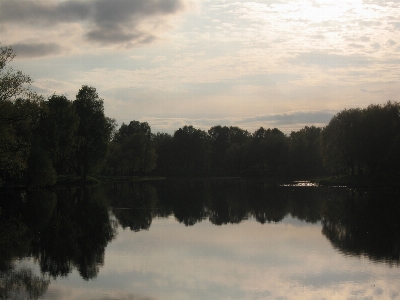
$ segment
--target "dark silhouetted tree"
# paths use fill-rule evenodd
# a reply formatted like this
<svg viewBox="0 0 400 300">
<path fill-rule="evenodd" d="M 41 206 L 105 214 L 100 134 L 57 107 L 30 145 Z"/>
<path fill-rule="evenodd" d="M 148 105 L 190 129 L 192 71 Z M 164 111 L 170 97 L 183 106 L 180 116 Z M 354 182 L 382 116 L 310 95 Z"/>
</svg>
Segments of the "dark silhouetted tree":
<svg viewBox="0 0 400 300">
<path fill-rule="evenodd" d="M 62 172 L 65 166 L 64 165 L 65 161 L 72 155 L 74 150 L 79 146 L 76 134 L 79 124 L 79 118 L 75 110 L 75 105 L 63 95 L 57 95 L 53 94 L 45 103 L 47 107 L 47 113 L 40 119 L 40 137 L 43 141 L 43 145 L 47 151 L 52 162 L 57 172 L 58 173 Z"/>
<path fill-rule="evenodd" d="M 121 169 L 126 168 L 129 175 L 133 175 L 134 172 L 138 172 L 141 175 L 155 168 L 157 156 L 153 143 L 153 136 L 151 132 L 151 129 L 147 122 L 132 121 L 127 125 L 123 123 L 120 129 L 115 134 L 111 148 L 113 152 L 109 154 L 110 159 L 110 163 L 114 165 L 114 170 L 119 163 Z M 112 154 L 118 158 L 116 159 L 110 157 Z"/>
<path fill-rule="evenodd" d="M 76 94 L 76 99 L 73 103 L 77 114 L 80 120 L 76 135 L 78 140 L 77 147 L 71 160 L 70 159 L 70 164 L 77 173 L 85 179 L 89 172 L 99 171 L 106 157 L 110 140 L 113 130 L 114 123 L 104 115 L 104 111 L 103 100 L 98 95 L 94 87 L 86 86 L 82 86 L 77 95 Z"/>
<path fill-rule="evenodd" d="M 207 133 L 202 130 L 197 129 L 190 125 L 178 129 L 174 134 L 173 140 L 176 165 L 179 169 L 184 170 L 196 170 L 204 168 L 205 166 L 208 137 Z"/>
<path fill-rule="evenodd" d="M 317 127 L 312 126 L 310 127 L 306 126 L 298 131 L 292 131 L 289 138 L 289 168 L 292 174 L 306 175 L 310 175 L 321 174 L 324 172 L 323 168 L 320 145 L 320 134 L 322 129 Z"/>
</svg>

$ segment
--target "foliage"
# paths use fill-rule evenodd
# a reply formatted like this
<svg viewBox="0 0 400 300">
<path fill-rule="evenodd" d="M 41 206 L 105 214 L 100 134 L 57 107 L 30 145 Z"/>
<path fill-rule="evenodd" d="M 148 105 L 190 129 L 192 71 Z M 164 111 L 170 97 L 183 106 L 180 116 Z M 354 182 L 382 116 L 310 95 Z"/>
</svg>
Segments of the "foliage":
<svg viewBox="0 0 400 300">
<path fill-rule="evenodd" d="M 23 97 L 29 98 L 32 93 L 30 87 L 32 81 L 29 76 L 24 74 L 20 71 L 16 71 L 10 67 L 6 66 L 15 58 L 15 53 L 11 47 L 0 47 L 0 102 L 7 101 L 11 101 Z"/>
<path fill-rule="evenodd" d="M 153 145 L 153 137 L 150 126 L 145 122 L 142 123 L 138 121 L 132 121 L 127 125 L 123 123 L 120 128 L 116 131 L 110 146 L 110 150 L 107 161 L 108 167 L 115 175 L 118 167 L 122 176 L 122 173 L 132 175 L 136 172 L 141 175 L 155 168 L 157 157 L 156 151 Z"/>
<path fill-rule="evenodd" d="M 46 151 L 38 148 L 31 149 L 30 155 L 28 161 L 29 168 L 28 169 L 28 176 L 29 184 L 37 187 L 53 185 L 57 182 L 57 175 L 55 169 L 54 169 L 51 161 L 47 155 Z"/>
<path fill-rule="evenodd" d="M 388 102 L 383 105 L 371 105 L 364 109 L 356 109 L 344 110 L 335 115 L 321 133 L 321 148 L 324 165 L 337 173 L 343 170 L 348 173 L 354 175 L 358 166 L 358 173 L 365 171 L 377 176 L 382 176 L 390 169 L 392 174 L 399 173 L 400 169 L 395 167 L 398 155 L 395 150 L 397 146 L 396 139 L 400 132 L 400 104 L 396 102 Z M 390 168 L 390 160 L 394 163 Z"/>
<path fill-rule="evenodd" d="M 168 170 L 174 169 L 175 163 L 174 159 L 173 138 L 171 134 L 165 133 L 159 133 L 159 132 L 153 136 L 153 142 L 157 155 L 157 161 L 156 165 L 157 169 L 161 170 L 164 172 L 168 172 Z"/>
<path fill-rule="evenodd" d="M 200 169 L 205 167 L 206 151 L 208 136 L 206 132 L 202 130 L 194 128 L 191 124 L 178 129 L 174 134 L 173 138 L 173 142 L 174 152 L 176 156 L 175 159 L 176 167 L 181 170 L 196 169 Z"/>
<path fill-rule="evenodd" d="M 113 130 L 114 123 L 104 115 L 104 111 L 103 100 L 98 95 L 94 87 L 87 86 L 83 86 L 79 91 L 73 104 L 80 121 L 76 134 L 77 141 L 75 150 L 69 161 L 70 165 L 78 175 L 85 179 L 89 172 L 99 171 L 107 155 L 108 147 Z"/>
<path fill-rule="evenodd" d="M 61 173 L 65 167 L 65 162 L 73 153 L 79 144 L 79 139 L 76 134 L 80 121 L 72 101 L 68 100 L 66 96 L 53 94 L 45 103 L 47 112 L 40 120 L 40 136 L 42 140 L 42 144 L 47 151 L 57 173 Z"/>
<path fill-rule="evenodd" d="M 323 174 L 323 165 L 321 155 L 320 142 L 320 138 L 321 128 L 313 126 L 307 126 L 297 131 L 292 131 L 289 137 L 289 168 L 291 173 L 295 175 L 296 174 L 312 175 Z"/>
<path fill-rule="evenodd" d="M 284 169 L 284 165 L 287 159 L 287 139 L 285 135 L 281 131 L 276 128 L 267 130 L 261 127 L 252 134 L 253 138 L 248 150 L 249 151 L 248 158 L 249 163 L 253 165 L 258 165 L 261 169 L 268 168 L 271 172 L 276 173 L 279 167 Z"/>
<path fill-rule="evenodd" d="M 354 175 L 354 166 L 356 162 L 358 149 L 357 148 L 357 132 L 360 128 L 359 124 L 362 112 L 360 109 L 351 109 L 349 110 L 344 110 L 335 115 L 324 129 L 322 133 L 321 145 L 324 164 L 333 171 L 346 170 L 351 170 Z"/>
</svg>

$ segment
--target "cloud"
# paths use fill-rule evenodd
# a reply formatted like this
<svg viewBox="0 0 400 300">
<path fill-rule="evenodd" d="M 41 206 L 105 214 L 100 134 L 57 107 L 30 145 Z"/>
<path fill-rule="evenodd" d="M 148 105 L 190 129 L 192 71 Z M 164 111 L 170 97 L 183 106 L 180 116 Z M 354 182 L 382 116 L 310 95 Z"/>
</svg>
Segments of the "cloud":
<svg viewBox="0 0 400 300">
<path fill-rule="evenodd" d="M 224 126 L 238 126 L 251 132 L 253 132 L 260 127 L 269 128 L 275 127 L 288 134 L 292 131 L 298 130 L 306 126 L 319 126 L 321 127 L 327 125 L 336 112 L 337 111 L 311 111 L 309 112 L 298 112 L 279 114 L 262 115 L 253 117 L 243 118 L 234 117 L 226 118 L 160 118 L 145 117 L 144 119 L 150 124 L 154 132 L 158 131 L 171 133 L 186 125 L 192 125 L 203 130 L 207 130 L 213 126 L 219 125 Z"/>
<path fill-rule="evenodd" d="M 314 124 L 327 124 L 334 115 L 333 111 L 317 111 L 315 112 L 299 112 L 280 114 L 263 115 L 250 118 L 246 118 L 242 119 L 239 123 L 253 123 L 255 122 L 260 123 L 265 122 L 271 126 L 288 125 L 303 124 L 307 124 L 310 126 Z"/>
<path fill-rule="evenodd" d="M 311 36 L 311 38 L 316 39 L 322 40 L 326 38 L 325 37 L 323 34 L 318 34 Z"/>
<path fill-rule="evenodd" d="M 359 49 L 364 48 L 364 46 L 359 44 L 353 43 L 352 43 L 348 45 L 349 47 L 354 48 L 358 48 Z"/>
<path fill-rule="evenodd" d="M 396 29 L 400 29 L 400 22 L 390 22 L 389 24 L 393 25 Z"/>
<path fill-rule="evenodd" d="M 364 27 L 362 26 L 367 27 L 368 27 L 379 26 L 383 24 L 379 21 L 371 21 L 359 20 L 358 23 L 359 26 Z"/>
<path fill-rule="evenodd" d="M 360 89 L 362 92 L 374 94 L 383 94 L 386 92 L 383 90 L 371 90 L 371 91 L 364 89 Z"/>
<path fill-rule="evenodd" d="M 398 42 L 393 41 L 395 40 L 390 39 L 387 41 L 387 45 L 392 46 L 396 44 Z"/>
<path fill-rule="evenodd" d="M 382 46 L 378 43 L 374 43 L 370 46 L 376 50 L 379 50 L 381 47 Z"/>
<path fill-rule="evenodd" d="M 18 57 L 38 57 L 61 53 L 62 49 L 58 44 L 54 43 L 18 43 L 12 45 L 13 48 Z"/>
<path fill-rule="evenodd" d="M 69 1 L 58 3 L 54 1 L 31 1 L 29 0 L 25 1 L 17 0 L 3 0 L 0 4 L 0 23 L 23 23 L 35 26 L 42 25 L 46 26 L 64 22 L 71 22 L 82 21 L 88 18 L 91 9 L 89 3 Z"/>
<path fill-rule="evenodd" d="M 362 67 L 370 64 L 371 63 L 370 59 L 362 55 L 344 55 L 332 54 L 320 52 L 307 52 L 299 54 L 294 58 L 289 60 L 293 63 L 311 65 L 316 65 L 322 67 L 335 68 L 358 67 Z"/>
<path fill-rule="evenodd" d="M 41 27 L 55 26 L 64 23 L 78 23 L 84 28 L 83 32 L 83 36 L 87 41 L 106 45 L 118 45 L 131 46 L 150 43 L 157 39 L 160 32 L 164 31 L 170 26 L 166 26 L 168 16 L 175 15 L 185 10 L 187 6 L 186 0 L 165 0 L 161 1 L 153 0 L 96 0 L 81 2 L 69 0 L 61 2 L 49 1 L 39 1 L 3 0 L 0 4 L 0 25 L 15 24 L 22 24 L 26 26 Z"/>
<path fill-rule="evenodd" d="M 165 61 L 166 61 L 166 56 L 157 56 L 150 62 L 153 63 L 159 63 Z"/>
</svg>

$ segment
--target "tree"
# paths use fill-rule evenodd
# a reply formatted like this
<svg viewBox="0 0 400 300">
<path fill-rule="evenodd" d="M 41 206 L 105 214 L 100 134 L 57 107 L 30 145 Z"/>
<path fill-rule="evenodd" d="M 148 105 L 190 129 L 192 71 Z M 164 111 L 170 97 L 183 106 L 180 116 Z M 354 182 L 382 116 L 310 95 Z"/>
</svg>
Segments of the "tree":
<svg viewBox="0 0 400 300">
<path fill-rule="evenodd" d="M 41 187 L 55 184 L 57 180 L 57 174 L 52 164 L 52 162 L 48 156 L 46 151 L 40 148 L 34 147 L 36 148 L 31 149 L 28 161 L 28 171 L 27 169 L 29 184 L 34 186 Z"/>
<path fill-rule="evenodd" d="M 24 74 L 20 71 L 16 71 L 10 67 L 5 67 L 15 58 L 15 53 L 11 47 L 0 47 L 0 102 L 5 101 L 11 101 L 23 97 L 29 97 L 32 92 L 30 88 L 32 81 L 29 76 Z"/>
<path fill-rule="evenodd" d="M 283 167 L 286 161 L 287 155 L 287 139 L 283 132 L 282 132 L 276 128 L 266 130 L 261 126 L 259 129 L 254 132 L 252 136 L 253 138 L 252 142 L 248 145 L 247 152 L 248 160 L 250 164 L 257 165 L 262 169 L 269 168 L 267 169 L 275 175 L 279 167 Z"/>
<path fill-rule="evenodd" d="M 29 154 L 29 142 L 24 139 L 21 129 L 26 121 L 24 111 L 20 111 L 18 106 L 14 101 L 19 97 L 27 97 L 34 98 L 35 94 L 31 92 L 30 88 L 31 80 L 29 76 L 25 75 L 20 71 L 16 71 L 6 66 L 15 58 L 15 53 L 11 47 L 0 47 L 0 176 L 4 179 L 20 177 L 27 166 L 27 161 Z"/>
<path fill-rule="evenodd" d="M 371 105 L 362 111 L 360 132 L 358 134 L 360 148 L 359 151 L 359 157 L 368 167 L 372 174 L 380 175 L 389 167 L 388 165 L 384 166 L 385 161 L 396 161 L 396 154 L 390 150 L 394 147 L 396 137 L 400 134 L 400 104 L 396 102 L 389 102 L 384 105 Z"/>
<path fill-rule="evenodd" d="M 207 131 L 210 137 L 211 153 L 211 166 L 215 168 L 221 169 L 225 167 L 225 156 L 227 149 L 231 146 L 230 133 L 230 129 L 226 126 L 223 127 L 219 125 L 212 127 Z"/>
<path fill-rule="evenodd" d="M 167 170 L 171 170 L 175 167 L 174 155 L 173 142 L 173 138 L 170 134 L 166 133 L 162 133 L 158 132 L 158 133 L 154 135 L 153 140 L 154 145 L 157 155 L 157 164 L 156 162 L 157 169 L 165 171 Z"/>
<path fill-rule="evenodd" d="M 132 121 L 127 125 L 123 123 L 120 128 L 115 134 L 112 144 L 112 148 L 113 154 L 118 158 L 116 162 L 115 158 L 110 158 L 110 163 L 116 165 L 118 161 L 128 167 L 129 174 L 132 175 L 136 170 L 141 175 L 155 168 L 157 156 L 153 145 L 151 129 L 147 122 Z"/>
<path fill-rule="evenodd" d="M 191 124 L 178 129 L 174 134 L 173 140 L 177 166 L 181 169 L 192 169 L 190 170 L 205 168 L 206 148 L 208 138 L 207 133 L 202 130 L 194 128 Z"/>
<path fill-rule="evenodd" d="M 72 102 L 63 95 L 57 95 L 53 94 L 45 103 L 48 112 L 40 119 L 40 136 L 52 162 L 58 174 L 63 170 L 64 163 L 72 154 L 74 150 L 78 145 L 78 141 L 76 134 L 79 124 L 79 118 L 76 113 L 76 109 Z"/>
<path fill-rule="evenodd" d="M 77 139 L 76 148 L 70 161 L 70 165 L 78 175 L 85 179 L 89 172 L 98 171 L 106 158 L 109 143 L 112 135 L 114 122 L 104 116 L 104 112 L 103 99 L 99 98 L 95 88 L 84 85 L 79 91 L 73 104 L 80 120 L 76 135 L 77 135 Z"/>
<path fill-rule="evenodd" d="M 326 127 L 322 130 L 321 137 L 321 147 L 323 162 L 325 166 L 335 172 L 339 172 L 339 170 L 343 169 L 354 174 L 355 172 L 355 165 L 360 163 L 358 159 L 360 151 L 360 145 L 359 138 L 360 123 L 362 112 L 360 109 L 345 109 L 334 116 Z"/>
<path fill-rule="evenodd" d="M 322 162 L 320 146 L 320 134 L 322 129 L 314 126 L 310 127 L 306 126 L 298 131 L 292 131 L 289 138 L 289 158 L 290 168 L 293 174 L 303 174 L 307 175 L 318 174 L 323 172 Z"/>
<path fill-rule="evenodd" d="M 22 178 L 29 167 L 28 160 L 31 154 L 33 148 L 37 149 L 41 149 L 41 141 L 38 133 L 39 121 L 42 115 L 46 114 L 46 109 L 43 103 L 43 98 L 35 94 L 31 94 L 31 98 L 25 99 L 18 98 L 14 101 L 7 100 L 0 102 L 0 113 L 3 117 L 0 121 L 0 174 L 4 180 Z"/>
<path fill-rule="evenodd" d="M 2 101 L 0 104 L 0 113 L 1 117 L 0 122 L 0 175 L 3 180 L 20 176 L 27 167 L 27 161 L 29 154 L 29 145 L 17 131 L 17 124 L 14 122 L 9 122 L 9 120 L 13 120 L 19 118 L 18 113 L 14 105 L 11 101 Z"/>
</svg>

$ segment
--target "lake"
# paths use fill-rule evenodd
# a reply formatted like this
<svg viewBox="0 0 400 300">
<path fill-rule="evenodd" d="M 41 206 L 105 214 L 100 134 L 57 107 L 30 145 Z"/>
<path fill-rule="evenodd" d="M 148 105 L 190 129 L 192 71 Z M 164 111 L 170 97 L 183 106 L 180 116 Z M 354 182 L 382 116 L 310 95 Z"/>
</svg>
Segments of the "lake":
<svg viewBox="0 0 400 300">
<path fill-rule="evenodd" d="M 233 180 L 168 180 L 145 183 L 115 183 L 93 187 L 32 191 L 3 191 L 0 196 L 0 299 L 199 299 L 400 299 L 400 199 L 398 191 L 378 190 L 355 190 L 344 188 L 321 188 L 301 182 L 272 186 L 257 181 Z"/>
</svg>

